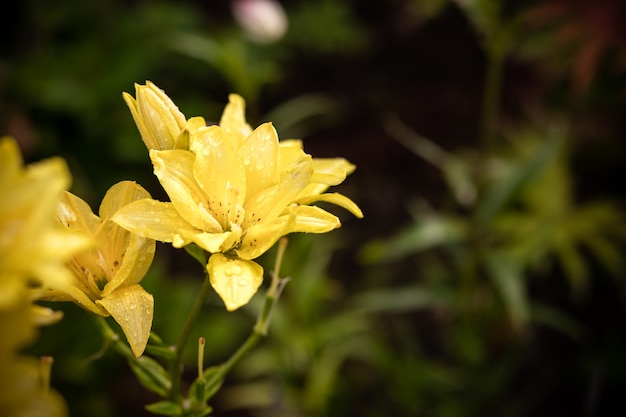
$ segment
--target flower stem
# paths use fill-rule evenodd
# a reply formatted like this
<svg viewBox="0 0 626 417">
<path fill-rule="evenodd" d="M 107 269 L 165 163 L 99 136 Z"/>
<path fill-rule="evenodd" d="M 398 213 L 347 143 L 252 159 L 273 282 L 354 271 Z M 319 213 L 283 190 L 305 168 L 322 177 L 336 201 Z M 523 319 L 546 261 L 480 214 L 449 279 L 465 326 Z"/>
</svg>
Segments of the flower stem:
<svg viewBox="0 0 626 417">
<path fill-rule="evenodd" d="M 279 273 L 287 243 L 287 238 L 283 238 L 279 241 L 279 245 L 274 270 L 272 273 L 272 280 L 269 288 L 265 296 L 264 303 L 252 332 L 244 342 L 227 361 L 220 366 L 219 371 L 213 374 L 207 385 L 211 386 L 221 380 L 248 352 L 252 350 L 267 333 L 272 313 L 285 285 L 289 279 L 279 277 Z"/>
<path fill-rule="evenodd" d="M 189 338 L 192 329 L 203 307 L 211 287 L 209 276 L 205 269 L 205 278 L 187 319 L 174 348 L 175 356 L 170 365 L 169 369 L 170 379 L 172 384 L 170 394 L 170 399 L 176 402 L 180 402 L 182 398 L 180 389 L 181 385 L 182 365 L 182 355 Z"/>
</svg>

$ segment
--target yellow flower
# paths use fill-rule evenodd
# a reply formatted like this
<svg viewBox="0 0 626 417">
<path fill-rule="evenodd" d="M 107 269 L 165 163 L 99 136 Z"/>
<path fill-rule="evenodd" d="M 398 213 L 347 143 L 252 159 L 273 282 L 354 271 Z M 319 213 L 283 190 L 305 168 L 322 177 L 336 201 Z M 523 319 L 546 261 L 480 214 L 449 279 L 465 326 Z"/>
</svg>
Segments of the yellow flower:
<svg viewBox="0 0 626 417">
<path fill-rule="evenodd" d="M 24 167 L 22 158 L 17 144 L 13 139 L 6 137 L 0 140 L 0 309 L 9 308 L 27 292 L 33 283 L 44 286 L 61 285 L 71 280 L 71 273 L 65 264 L 74 253 L 87 247 L 92 243 L 85 236 L 61 228 L 55 218 L 55 212 L 60 194 L 69 186 L 71 179 L 66 163 L 61 158 L 53 158 Z"/>
<path fill-rule="evenodd" d="M 200 117 L 193 118 L 188 121 L 178 108 L 165 93 L 165 92 L 149 81 L 144 85 L 135 84 L 136 94 L 136 99 L 129 94 L 124 92 L 123 97 L 129 108 L 143 140 L 148 149 L 166 150 L 173 149 L 188 149 L 188 142 L 189 130 L 194 130 L 200 126 L 205 125 L 204 119 Z"/>
<path fill-rule="evenodd" d="M 155 241 L 129 232 L 110 220 L 118 209 L 133 201 L 150 198 L 149 193 L 132 181 L 123 181 L 111 187 L 103 198 L 99 211 L 99 217 L 93 214 L 88 204 L 68 191 L 63 195 L 59 204 L 57 214 L 61 223 L 71 230 L 81 231 L 91 237 L 96 242 L 97 246 L 74 256 L 69 264 L 73 272 L 73 281 L 60 285 L 56 285 L 43 295 L 43 299 L 54 301 L 71 301 L 88 310 L 101 316 L 112 316 L 122 329 L 135 355 L 140 356 L 145 348 L 151 329 L 154 303 L 152 295 L 145 291 L 139 284 L 151 265 L 155 250 Z"/>
<path fill-rule="evenodd" d="M 172 202 L 161 202 L 149 199 L 135 201 L 118 211 L 113 220 L 126 229 L 180 247 L 193 243 L 213 254 L 206 265 L 212 284 L 230 312 L 245 305 L 256 292 L 263 279 L 263 269 L 252 260 L 269 250 L 280 237 L 293 232 L 324 233 L 340 226 L 339 218 L 311 203 L 322 201 L 344 207 L 358 217 L 363 217 L 360 209 L 349 198 L 337 193 L 324 193 L 330 186 L 340 184 L 355 167 L 344 159 L 314 159 L 303 151 L 301 141 L 293 140 L 279 143 L 277 134 L 271 123 L 265 123 L 254 130 L 245 122 L 244 101 L 240 96 L 232 94 L 218 126 L 198 127 L 189 135 L 189 149 L 150 150 L 150 155 L 156 175 Z"/>
</svg>

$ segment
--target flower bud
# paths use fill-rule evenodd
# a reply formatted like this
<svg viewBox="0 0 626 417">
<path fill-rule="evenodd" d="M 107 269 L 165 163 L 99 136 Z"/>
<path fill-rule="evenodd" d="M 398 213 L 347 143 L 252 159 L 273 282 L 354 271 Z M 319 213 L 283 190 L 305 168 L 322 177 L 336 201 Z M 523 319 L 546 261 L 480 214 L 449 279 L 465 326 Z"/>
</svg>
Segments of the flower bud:
<svg viewBox="0 0 626 417">
<path fill-rule="evenodd" d="M 127 93 L 122 94 L 130 110 L 144 142 L 148 149 L 165 150 L 169 150 L 175 147 L 176 140 L 181 131 L 186 126 L 186 118 L 172 101 L 165 93 L 165 92 L 149 81 L 144 85 L 135 84 L 136 94 L 136 99 Z"/>
<path fill-rule="evenodd" d="M 262 43 L 271 43 L 276 41 L 283 37 L 286 32 L 288 24 L 287 16 L 281 4 L 274 0 L 235 0 L 233 3 L 233 13 L 236 20 L 250 39 L 255 42 Z"/>
</svg>

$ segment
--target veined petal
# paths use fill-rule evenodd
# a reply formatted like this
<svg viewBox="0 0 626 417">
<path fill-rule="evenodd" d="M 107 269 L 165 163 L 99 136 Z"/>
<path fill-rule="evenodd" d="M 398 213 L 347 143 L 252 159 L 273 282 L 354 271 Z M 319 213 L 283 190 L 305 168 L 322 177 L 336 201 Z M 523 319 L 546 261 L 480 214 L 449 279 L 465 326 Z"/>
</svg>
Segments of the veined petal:
<svg viewBox="0 0 626 417">
<path fill-rule="evenodd" d="M 331 186 L 340 184 L 345 180 L 346 176 L 352 173 L 356 168 L 356 166 L 343 158 L 314 158 L 313 161 L 314 172 L 310 182 L 324 184 Z"/>
<path fill-rule="evenodd" d="M 61 223 L 71 230 L 77 230 L 86 232 L 93 236 L 96 232 L 102 221 L 92 211 L 91 207 L 82 199 L 69 192 L 65 191 L 61 194 L 57 208 L 57 216 Z"/>
<path fill-rule="evenodd" d="M 257 291 L 263 280 L 263 268 L 255 262 L 241 259 L 228 257 L 220 253 L 216 253 L 211 256 L 208 261 L 207 268 L 212 286 L 224 302 L 228 311 L 232 311 L 248 303 L 251 298 Z"/>
<path fill-rule="evenodd" d="M 247 229 L 246 233 L 243 237 L 240 247 L 236 250 L 237 255 L 244 259 L 254 259 L 261 255 L 271 248 L 281 237 L 290 233 L 298 232 L 311 233 L 325 233 L 341 226 L 339 219 L 330 213 L 318 207 L 293 205 L 289 207 L 286 213 L 271 222 L 262 222 Z"/>
<path fill-rule="evenodd" d="M 187 122 L 184 129 L 180 133 L 176 140 L 175 145 L 175 149 L 189 150 L 191 143 L 196 131 L 202 127 L 206 127 L 206 123 L 203 117 L 191 117 Z"/>
<path fill-rule="evenodd" d="M 293 202 L 302 205 L 309 205 L 316 202 L 320 201 L 329 203 L 337 205 L 344 208 L 349 211 L 353 214 L 358 218 L 362 218 L 363 214 L 361 210 L 352 200 L 345 196 L 339 193 L 324 193 L 326 194 L 313 195 L 305 196 L 297 199 Z"/>
<path fill-rule="evenodd" d="M 23 161 L 19 147 L 13 139 L 8 137 L 2 137 L 0 140 L 0 192 L 4 189 L 5 185 L 13 183 L 17 178 L 22 167 Z"/>
<path fill-rule="evenodd" d="M 40 298 L 41 300 L 52 301 L 72 301 L 81 307 L 98 315 L 105 317 L 109 315 L 106 309 L 92 301 L 86 294 L 87 291 L 76 278 L 64 282 L 60 282 L 51 289 L 43 292 Z"/>
<path fill-rule="evenodd" d="M 348 161 L 342 158 L 328 158 L 322 159 L 314 158 L 313 160 L 314 172 L 311 179 L 311 183 L 300 193 L 299 197 L 322 194 L 331 186 L 337 185 L 343 182 L 347 176 L 355 170 L 356 166 L 352 164 Z"/>
<path fill-rule="evenodd" d="M 193 174 L 196 181 L 200 186 L 206 197 L 209 210 L 221 225 L 222 230 L 226 230 L 231 222 L 241 224 L 243 220 L 243 205 L 246 189 L 246 176 L 243 162 L 238 155 L 237 150 L 233 145 L 231 137 L 227 136 L 219 126 L 210 126 L 206 128 L 202 128 L 197 131 L 192 144 L 192 150 L 195 154 L 195 161 L 193 167 Z"/>
<path fill-rule="evenodd" d="M 109 281 L 105 286 L 101 294 L 104 298 L 121 286 L 128 286 L 140 282 L 147 272 L 151 265 L 154 257 L 156 245 L 154 239 L 148 239 L 132 233 L 126 232 L 128 235 L 128 243 L 123 246 L 125 252 L 119 254 L 119 265 L 112 265 L 114 269 L 112 275 Z M 114 224 L 116 228 L 123 230 L 121 227 L 109 220 L 107 223 Z"/>
<path fill-rule="evenodd" d="M 255 195 L 262 190 L 270 187 L 276 185 L 279 181 L 278 150 L 278 136 L 275 129 L 271 123 L 265 123 L 254 130 L 243 142 L 239 150 L 239 153 L 243 159 L 246 174 L 247 184 L 247 188 L 246 195 L 251 196 Z"/>
<path fill-rule="evenodd" d="M 150 199 L 145 199 L 136 201 L 125 206 L 117 211 L 111 220 L 130 232 L 159 241 L 171 243 L 175 235 L 179 234 L 183 230 L 194 232 L 199 230 L 191 225 L 182 217 L 178 213 L 172 203 L 161 202 Z"/>
<path fill-rule="evenodd" d="M 136 123 L 144 142 L 149 149 L 166 150 L 174 148 L 176 139 L 186 123 L 185 117 L 165 92 L 152 83 L 148 81 L 145 86 L 136 84 L 136 100 L 126 93 L 122 94 L 126 102 Z"/>
<path fill-rule="evenodd" d="M 279 141 L 278 158 L 279 172 L 283 172 L 289 170 L 300 161 L 305 157 L 309 155 L 303 151 L 302 142 L 298 140 Z"/>
<path fill-rule="evenodd" d="M 310 155 L 302 154 L 301 159 L 296 163 L 290 166 L 291 169 L 281 172 L 280 184 L 262 191 L 247 201 L 245 206 L 246 212 L 246 221 L 244 224 L 244 230 L 259 222 L 265 221 L 269 222 L 273 221 L 300 192 L 308 184 L 313 171 Z"/>
<path fill-rule="evenodd" d="M 118 209 L 134 201 L 135 201 L 147 198 L 151 198 L 150 194 L 142 187 L 134 181 L 121 181 L 109 188 L 102 201 L 99 210 L 99 216 L 102 221 L 113 216 Z"/>
<path fill-rule="evenodd" d="M 237 149 L 244 139 L 252 132 L 252 128 L 248 124 L 245 119 L 245 102 L 242 97 L 236 94 L 229 94 L 229 102 L 225 107 L 219 125 L 224 131 L 226 135 L 232 138 L 234 147 Z"/>
<path fill-rule="evenodd" d="M 180 215 L 192 225 L 198 229 L 213 233 L 222 232 L 222 227 L 208 210 L 206 197 L 194 177 L 193 168 L 195 157 L 192 152 L 181 150 L 171 150 L 167 151 L 151 151 L 150 156 L 152 160 L 155 174 L 170 198 L 172 203 Z"/>
<path fill-rule="evenodd" d="M 121 227 L 110 219 L 119 209 L 135 201 L 146 199 L 150 199 L 150 194 L 136 183 L 129 181 L 123 181 L 116 184 L 109 189 L 102 201 L 100 208 L 100 216 L 102 223 L 96 234 L 96 240 L 101 243 L 99 248 L 103 256 L 103 261 L 108 281 L 101 295 L 105 296 L 122 284 L 129 285 L 139 282 L 150 266 L 153 259 L 155 248 L 155 242 L 151 239 L 139 236 Z"/>
<path fill-rule="evenodd" d="M 211 253 L 220 252 L 224 252 L 228 250 L 238 241 L 241 236 L 241 229 L 220 233 L 209 233 L 198 231 L 181 230 L 178 235 L 175 236 L 172 242 L 173 246 L 179 248 L 185 246 L 190 243 L 195 243 L 202 248 Z"/>
<path fill-rule="evenodd" d="M 130 345 L 131 349 L 136 357 L 141 356 L 146 346 L 149 337 L 152 324 L 154 307 L 154 300 L 152 295 L 147 292 L 139 285 L 136 284 L 131 286 L 118 288 L 118 289 L 102 299 L 97 301 L 115 320 L 121 327 Z"/>
</svg>

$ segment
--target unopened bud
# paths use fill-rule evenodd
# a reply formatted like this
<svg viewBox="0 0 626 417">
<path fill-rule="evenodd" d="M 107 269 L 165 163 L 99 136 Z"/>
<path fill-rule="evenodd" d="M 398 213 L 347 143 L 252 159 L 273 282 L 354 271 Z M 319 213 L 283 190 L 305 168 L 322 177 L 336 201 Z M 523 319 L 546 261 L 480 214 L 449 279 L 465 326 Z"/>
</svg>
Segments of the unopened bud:
<svg viewBox="0 0 626 417">
<path fill-rule="evenodd" d="M 165 92 L 149 81 L 144 85 L 135 84 L 136 92 L 136 98 L 133 98 L 129 93 L 124 93 L 123 96 L 130 110 L 144 142 L 148 149 L 165 150 L 169 150 L 174 149 L 177 137 L 186 124 L 186 119 L 173 102 L 165 93 Z"/>
<path fill-rule="evenodd" d="M 274 0 L 235 0 L 233 3 L 233 13 L 235 18 L 246 34 L 252 41 L 260 43 L 271 43 L 276 41 L 283 37 L 287 30 L 288 22 L 286 14 L 281 4 Z"/>
</svg>

